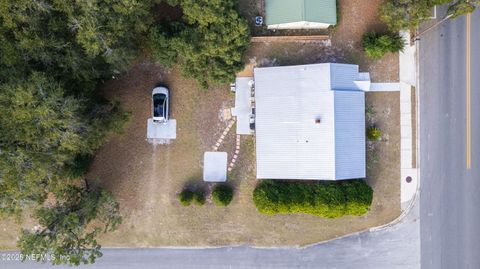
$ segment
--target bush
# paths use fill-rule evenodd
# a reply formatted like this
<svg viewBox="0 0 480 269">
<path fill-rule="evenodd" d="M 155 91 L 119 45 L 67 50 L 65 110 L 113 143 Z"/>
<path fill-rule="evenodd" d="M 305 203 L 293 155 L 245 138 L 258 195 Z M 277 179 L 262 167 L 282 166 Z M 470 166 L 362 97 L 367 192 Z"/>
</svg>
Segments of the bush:
<svg viewBox="0 0 480 269">
<path fill-rule="evenodd" d="M 253 193 L 253 200 L 255 205 L 260 213 L 271 215 L 276 214 L 286 214 L 303 213 L 330 218 L 334 218 L 349 215 L 359 216 L 368 212 L 372 201 L 373 191 L 363 180 L 357 180 L 337 182 L 284 182 L 280 181 L 264 180 L 256 188 Z"/>
<path fill-rule="evenodd" d="M 191 203 L 194 197 L 194 193 L 191 191 L 187 189 L 185 189 L 180 193 L 179 193 L 177 197 L 180 202 L 183 206 L 189 206 Z"/>
<path fill-rule="evenodd" d="M 372 141 L 376 141 L 380 140 L 382 135 L 380 129 L 379 129 L 376 127 L 369 127 L 367 130 L 367 138 Z"/>
<path fill-rule="evenodd" d="M 383 57 L 387 52 L 395 52 L 402 51 L 405 45 L 405 42 L 399 34 L 393 33 L 380 34 L 373 32 L 369 32 L 364 35 L 362 40 L 362 44 L 364 49 L 365 54 L 369 57 L 375 59 L 379 59 Z"/>
<path fill-rule="evenodd" d="M 233 197 L 233 192 L 232 188 L 226 185 L 217 185 L 214 189 L 212 193 L 212 197 L 215 204 L 219 206 L 227 206 L 231 201 Z"/>
<path fill-rule="evenodd" d="M 205 204 L 206 200 L 204 192 L 200 190 L 198 190 L 194 193 L 193 200 L 194 204 L 198 205 L 200 206 Z"/>
</svg>

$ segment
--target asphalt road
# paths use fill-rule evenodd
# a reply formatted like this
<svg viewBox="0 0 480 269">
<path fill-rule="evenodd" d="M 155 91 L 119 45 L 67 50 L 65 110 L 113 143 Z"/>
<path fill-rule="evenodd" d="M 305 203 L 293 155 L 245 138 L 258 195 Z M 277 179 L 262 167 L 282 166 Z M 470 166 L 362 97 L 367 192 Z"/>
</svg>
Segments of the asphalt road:
<svg viewBox="0 0 480 269">
<path fill-rule="evenodd" d="M 291 268 L 324 268 L 386 269 L 400 269 L 419 268 L 420 259 L 419 224 L 418 217 L 419 211 L 416 205 L 400 223 L 387 229 L 373 232 L 366 232 L 302 249 L 256 249 L 244 246 L 209 249 L 103 249 L 104 256 L 93 265 L 84 268 L 120 269 L 125 268 L 139 268 L 143 269 L 164 268 L 172 269 L 179 268 L 183 269 L 230 268 L 270 268 L 274 269 Z M 0 252 L 0 268 L 16 269 L 21 268 L 52 268 L 52 265 L 33 262 L 22 263 L 15 261 L 5 261 L 6 255 L 14 252 Z M 72 268 L 67 266 L 55 267 L 56 268 Z"/>
<path fill-rule="evenodd" d="M 424 269 L 435 268 L 480 268 L 480 161 L 479 157 L 480 149 L 480 42 L 480 11 L 476 11 L 471 17 L 471 53 L 470 57 L 471 65 L 471 104 L 470 116 L 471 128 L 471 146 L 467 142 L 467 53 L 467 28 L 465 16 L 445 23 L 420 37 L 420 126 L 421 197 L 420 201 L 421 233 L 421 264 Z M 468 147 L 471 151 L 471 169 L 467 169 Z"/>
</svg>

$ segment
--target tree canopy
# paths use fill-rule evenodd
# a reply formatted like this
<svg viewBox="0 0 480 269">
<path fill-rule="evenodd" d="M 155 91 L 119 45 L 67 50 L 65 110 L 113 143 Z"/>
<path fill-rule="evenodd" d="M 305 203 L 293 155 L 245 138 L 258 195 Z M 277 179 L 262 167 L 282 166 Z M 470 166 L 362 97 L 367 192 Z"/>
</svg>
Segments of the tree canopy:
<svg viewBox="0 0 480 269">
<path fill-rule="evenodd" d="M 109 193 L 102 191 L 92 191 L 70 185 L 57 194 L 54 204 L 40 208 L 35 211 L 35 216 L 39 222 L 39 226 L 32 230 L 23 230 L 18 243 L 22 253 L 26 256 L 32 253 L 49 253 L 52 257 L 52 264 L 58 264 L 68 263 L 74 265 L 94 263 L 96 258 L 101 257 L 100 246 L 96 240 L 97 234 L 101 232 L 112 231 L 121 223 L 121 218 L 119 212 L 119 206 Z M 92 225 L 93 219 L 103 225 Z"/>
<path fill-rule="evenodd" d="M 40 1 L 20 0 L 16 1 L 0 0 L 0 33 L 1 37 L 0 48 L 0 75 L 8 75 L 28 72 L 32 69 L 48 73 L 58 79 L 73 82 L 84 82 L 93 83 L 99 78 L 108 76 L 112 73 L 117 73 L 125 69 L 130 61 L 138 54 L 137 48 L 141 39 L 142 34 L 146 32 L 152 20 L 149 11 L 152 1 L 108 0 L 82 1 L 71 2 L 54 0 Z M 87 89 L 81 88 L 76 91 L 84 91 Z"/>
<path fill-rule="evenodd" d="M 88 124 L 80 117 L 82 104 L 85 100 L 75 98 L 71 96 L 65 96 L 64 90 L 59 83 L 47 78 L 44 74 L 34 73 L 30 77 L 0 84 L 0 127 L 0 143 L 1 147 L 0 156 L 0 198 L 0 211 L 7 213 L 12 213 L 20 211 L 23 203 L 31 201 L 41 203 L 46 195 L 45 188 L 52 182 L 57 180 L 58 172 L 66 161 L 87 148 L 85 142 L 82 138 L 82 133 L 88 128 Z"/>
<path fill-rule="evenodd" d="M 429 19 L 432 14 L 432 8 L 436 5 L 450 4 L 447 12 L 447 16 L 454 18 L 464 14 L 473 12 L 476 6 L 480 5 L 480 0 L 457 0 L 452 2 L 451 0 L 385 0 L 380 10 L 380 17 L 387 25 L 391 31 L 398 31 L 404 29 L 413 29 L 419 26 L 423 22 Z"/>
<path fill-rule="evenodd" d="M 248 47 L 250 40 L 248 25 L 235 9 L 233 0 L 178 0 L 183 12 L 182 21 L 170 23 L 166 25 L 159 25 L 150 31 L 150 42 L 154 59 L 161 64 L 168 66 L 178 63 L 184 75 L 195 79 L 205 88 L 212 83 L 216 84 L 229 83 L 233 81 L 237 72 L 241 71 L 244 65 L 242 57 Z"/>
<path fill-rule="evenodd" d="M 35 251 L 68 254 L 71 258 L 70 263 L 75 264 L 93 261 L 98 255 L 99 246 L 95 240 L 99 230 L 87 232 L 86 227 L 93 221 L 107 225 L 113 229 L 112 222 L 118 223 L 118 204 L 101 189 L 89 190 L 79 187 L 77 177 L 83 177 L 89 157 L 98 149 L 111 131 L 119 131 L 128 118 L 128 114 L 116 103 L 104 100 L 97 95 L 96 88 L 99 83 L 115 74 L 125 70 L 139 53 L 141 44 L 152 22 L 150 11 L 153 1 L 120 0 L 67 1 L 49 0 L 40 1 L 20 0 L 16 1 L 0 0 L 0 114 L 0 213 L 19 215 L 25 208 L 33 208 L 39 224 L 45 227 L 43 234 L 24 231 L 18 245 L 23 252 Z M 47 206 L 47 199 L 50 195 L 56 197 L 57 203 Z"/>
</svg>

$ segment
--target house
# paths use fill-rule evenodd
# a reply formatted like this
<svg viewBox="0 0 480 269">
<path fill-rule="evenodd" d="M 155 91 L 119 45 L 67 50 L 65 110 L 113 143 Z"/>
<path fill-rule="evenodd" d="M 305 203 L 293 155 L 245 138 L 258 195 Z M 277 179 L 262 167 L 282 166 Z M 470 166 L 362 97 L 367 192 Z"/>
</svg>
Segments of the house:
<svg viewBox="0 0 480 269">
<path fill-rule="evenodd" d="M 269 29 L 323 29 L 328 27 L 337 23 L 336 6 L 336 0 L 265 0 L 265 8 L 266 24 Z"/>
<path fill-rule="evenodd" d="M 370 84 L 369 73 L 359 73 L 358 65 L 327 63 L 308 65 L 254 68 L 256 158 L 257 178 L 262 179 L 332 180 L 364 178 L 366 174 L 365 108 L 365 96 L 364 91 L 368 91 Z"/>
</svg>

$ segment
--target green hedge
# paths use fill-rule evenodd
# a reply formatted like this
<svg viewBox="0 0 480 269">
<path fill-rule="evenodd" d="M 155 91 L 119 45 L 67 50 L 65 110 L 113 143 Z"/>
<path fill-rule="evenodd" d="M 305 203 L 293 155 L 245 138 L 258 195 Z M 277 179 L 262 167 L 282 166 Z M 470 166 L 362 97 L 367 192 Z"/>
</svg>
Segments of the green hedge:
<svg viewBox="0 0 480 269">
<path fill-rule="evenodd" d="M 270 215 L 277 214 L 282 214 L 303 213 L 330 218 L 334 218 L 349 215 L 359 216 L 368 212 L 372 201 L 373 191 L 369 185 L 363 180 L 358 180 L 335 182 L 289 182 L 283 181 L 263 180 L 256 188 L 253 193 L 253 201 L 259 212 Z"/>
</svg>

